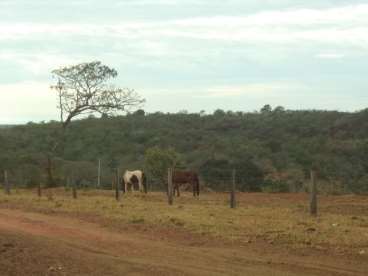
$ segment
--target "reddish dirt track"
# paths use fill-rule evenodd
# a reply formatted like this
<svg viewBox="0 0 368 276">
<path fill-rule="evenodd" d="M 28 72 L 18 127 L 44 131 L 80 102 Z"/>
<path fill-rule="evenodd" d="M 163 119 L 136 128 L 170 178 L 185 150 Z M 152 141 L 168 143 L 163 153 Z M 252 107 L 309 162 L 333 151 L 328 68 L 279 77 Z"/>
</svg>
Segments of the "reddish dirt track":
<svg viewBox="0 0 368 276">
<path fill-rule="evenodd" d="M 293 252 L 264 243 L 257 243 L 241 246 L 213 240 L 203 239 L 187 234 L 171 232 L 167 235 L 164 231 L 152 230 L 141 231 L 128 227 L 123 231 L 111 230 L 94 223 L 87 222 L 73 218 L 47 215 L 16 210 L 0 209 L 0 275 L 182 275 L 248 275 L 252 276 L 265 275 L 318 275 L 322 276 L 337 275 L 368 275 L 368 265 L 366 259 L 346 256 L 326 256 L 321 253 L 304 250 Z"/>
</svg>

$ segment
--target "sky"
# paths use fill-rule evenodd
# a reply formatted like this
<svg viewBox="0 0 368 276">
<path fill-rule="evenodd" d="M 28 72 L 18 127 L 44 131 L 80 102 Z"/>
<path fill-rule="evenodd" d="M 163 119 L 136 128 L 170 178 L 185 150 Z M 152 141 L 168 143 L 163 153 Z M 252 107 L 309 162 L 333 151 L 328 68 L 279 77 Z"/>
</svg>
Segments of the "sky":
<svg viewBox="0 0 368 276">
<path fill-rule="evenodd" d="M 83 62 L 98 60 L 118 71 L 120 75 L 113 81 L 117 86 L 133 88 L 146 99 L 145 111 L 175 112 L 185 110 L 192 112 L 206 111 L 211 112 L 218 108 L 226 110 L 247 111 L 258 110 L 266 104 L 283 106 L 288 109 L 319 109 L 349 111 L 357 111 L 368 107 L 368 0 L 176 0 L 0 0 L 0 124 L 9 124 L 58 119 L 55 93 L 48 88 L 54 83 L 51 70 Z"/>
</svg>

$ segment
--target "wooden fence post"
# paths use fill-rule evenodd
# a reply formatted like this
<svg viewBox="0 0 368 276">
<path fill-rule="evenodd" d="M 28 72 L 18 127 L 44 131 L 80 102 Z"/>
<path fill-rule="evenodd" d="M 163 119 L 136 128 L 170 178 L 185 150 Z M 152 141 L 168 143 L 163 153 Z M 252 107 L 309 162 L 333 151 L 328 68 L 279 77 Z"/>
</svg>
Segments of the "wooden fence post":
<svg viewBox="0 0 368 276">
<path fill-rule="evenodd" d="M 5 193 L 8 195 L 10 195 L 11 191 L 10 190 L 10 185 L 8 179 L 8 174 L 7 170 L 4 170 L 4 183 Z"/>
<path fill-rule="evenodd" d="M 168 194 L 168 203 L 169 205 L 173 205 L 173 184 L 172 180 L 173 172 L 172 168 L 169 168 L 168 171 L 168 188 L 167 186 Z"/>
<path fill-rule="evenodd" d="M 316 216 L 318 212 L 317 207 L 317 189 L 315 172 L 312 170 L 311 169 L 310 175 L 311 179 L 310 188 L 310 213 L 312 216 Z"/>
<path fill-rule="evenodd" d="M 75 180 L 73 174 L 72 176 L 72 180 L 71 178 L 72 185 L 72 189 L 73 199 L 77 199 L 78 195 L 77 197 L 77 189 Z"/>
<path fill-rule="evenodd" d="M 72 191 L 73 195 L 73 199 L 77 199 L 77 191 L 76 186 L 77 185 L 73 184 Z"/>
<path fill-rule="evenodd" d="M 147 177 L 145 173 L 143 173 L 142 180 L 144 192 L 146 195 L 148 192 L 148 188 Z"/>
<path fill-rule="evenodd" d="M 150 178 L 148 178 L 147 183 L 147 184 L 149 188 L 149 192 L 152 192 L 152 183 Z"/>
<path fill-rule="evenodd" d="M 120 199 L 119 184 L 119 170 L 117 167 L 116 173 L 115 188 L 115 197 L 118 202 Z"/>
<path fill-rule="evenodd" d="M 99 159 L 98 162 L 98 175 L 97 184 L 97 188 L 99 189 L 101 185 L 101 159 Z"/>
<path fill-rule="evenodd" d="M 127 193 L 127 188 L 125 184 L 124 175 L 124 171 L 121 177 L 121 184 L 120 182 L 121 186 L 121 189 L 123 194 L 126 195 Z"/>
<path fill-rule="evenodd" d="M 37 189 L 37 191 L 38 197 L 42 197 L 42 192 L 41 185 L 39 182 Z"/>
<path fill-rule="evenodd" d="M 232 172 L 232 181 L 230 197 L 230 207 L 234 209 L 235 207 L 236 209 L 236 171 L 235 168 Z"/>
</svg>

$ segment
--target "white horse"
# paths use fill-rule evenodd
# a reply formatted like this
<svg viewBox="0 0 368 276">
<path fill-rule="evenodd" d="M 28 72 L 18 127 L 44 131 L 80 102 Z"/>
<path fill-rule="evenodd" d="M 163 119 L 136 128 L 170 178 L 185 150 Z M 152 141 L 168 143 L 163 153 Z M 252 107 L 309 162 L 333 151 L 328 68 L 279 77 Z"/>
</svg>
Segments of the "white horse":
<svg viewBox="0 0 368 276">
<path fill-rule="evenodd" d="M 147 192 L 146 181 L 146 177 L 144 173 L 140 170 L 131 171 L 127 170 L 124 174 L 123 179 L 125 187 L 125 192 L 129 191 L 128 190 L 128 185 L 131 185 L 132 189 L 133 192 L 135 188 L 136 183 L 138 186 L 139 191 L 143 192 Z"/>
</svg>

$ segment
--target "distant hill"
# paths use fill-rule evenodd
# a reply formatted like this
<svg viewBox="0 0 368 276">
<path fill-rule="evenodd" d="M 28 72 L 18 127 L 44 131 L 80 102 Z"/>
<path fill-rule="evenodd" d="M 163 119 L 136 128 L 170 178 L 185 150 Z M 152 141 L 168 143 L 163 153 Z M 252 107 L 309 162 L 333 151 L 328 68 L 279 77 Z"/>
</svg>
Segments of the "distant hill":
<svg viewBox="0 0 368 276">
<path fill-rule="evenodd" d="M 122 168 L 144 168 L 144 152 L 150 147 L 173 148 L 182 156 L 182 166 L 199 171 L 202 179 L 214 189 L 225 189 L 233 168 L 237 170 L 238 188 L 242 190 L 297 191 L 303 189 L 303 183 L 307 183 L 310 169 L 317 170 L 320 183 L 320 189 L 335 192 L 368 192 L 368 109 L 359 112 L 351 113 L 332 111 L 304 110 L 300 111 L 284 110 L 281 106 L 273 109 L 268 106 L 257 112 L 237 112 L 218 110 L 212 114 L 197 113 L 193 114 L 183 112 L 174 114 L 159 113 L 146 114 L 141 110 L 133 114 L 110 118 L 90 118 L 73 122 L 67 133 L 65 150 L 62 159 L 80 162 L 85 167 L 89 161 L 93 169 L 98 159 L 101 159 L 106 171 L 110 173 L 109 164 L 116 162 Z M 44 160 L 52 141 L 58 122 L 37 124 L 34 123 L 13 127 L 0 136 L 0 158 L 8 155 L 7 164 L 11 164 L 15 171 L 28 164 L 44 168 Z M 6 165 L 0 159 L 0 169 Z"/>
<path fill-rule="evenodd" d="M 9 128 L 17 126 L 18 125 L 10 125 L 0 124 L 0 129 Z"/>
</svg>

